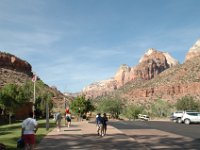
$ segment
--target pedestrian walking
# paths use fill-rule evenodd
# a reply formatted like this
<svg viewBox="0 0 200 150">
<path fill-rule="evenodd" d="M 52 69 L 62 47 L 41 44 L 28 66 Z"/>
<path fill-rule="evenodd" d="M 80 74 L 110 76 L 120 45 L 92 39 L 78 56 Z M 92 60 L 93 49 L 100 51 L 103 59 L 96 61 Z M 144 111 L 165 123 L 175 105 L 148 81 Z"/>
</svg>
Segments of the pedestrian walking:
<svg viewBox="0 0 200 150">
<path fill-rule="evenodd" d="M 102 136 L 106 135 L 107 129 L 107 123 L 108 119 L 106 113 L 104 113 L 102 119 L 102 126 L 103 124 L 102 129 Z"/>
<path fill-rule="evenodd" d="M 36 139 L 35 134 L 37 132 L 38 128 L 38 124 L 36 120 L 31 117 L 33 117 L 33 113 L 31 113 L 33 112 L 29 113 L 29 117 L 22 122 L 22 129 L 21 136 L 24 141 L 25 145 L 25 146 L 24 150 L 33 150 L 34 148 Z"/>
<path fill-rule="evenodd" d="M 66 109 L 65 122 L 65 127 L 67 124 L 68 128 L 69 128 L 71 124 L 71 114 L 68 107 Z"/>
<path fill-rule="evenodd" d="M 102 122 L 102 118 L 100 113 L 98 113 L 96 117 L 96 120 L 97 132 L 98 135 L 102 136 L 102 126 L 103 126 Z"/>
<path fill-rule="evenodd" d="M 55 120 L 57 128 L 57 131 L 60 132 L 61 130 L 61 121 L 62 117 L 60 112 L 57 112 L 55 115 Z"/>
</svg>

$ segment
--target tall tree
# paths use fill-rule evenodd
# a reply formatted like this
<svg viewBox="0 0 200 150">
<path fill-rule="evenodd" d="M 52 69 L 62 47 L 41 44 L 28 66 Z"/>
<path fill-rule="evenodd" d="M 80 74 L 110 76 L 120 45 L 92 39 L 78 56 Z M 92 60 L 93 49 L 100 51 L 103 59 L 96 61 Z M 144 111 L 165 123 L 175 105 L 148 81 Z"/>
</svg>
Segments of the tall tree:
<svg viewBox="0 0 200 150">
<path fill-rule="evenodd" d="M 7 111 L 9 115 L 9 123 L 11 123 L 11 117 L 15 111 L 20 105 L 26 101 L 27 101 L 27 97 L 25 95 L 22 87 L 18 86 L 15 84 L 8 84 L 6 85 L 1 89 L 0 94 L 0 105 L 5 111 L 6 109 L 6 113 Z"/>
<path fill-rule="evenodd" d="M 92 104 L 90 100 L 86 100 L 85 96 L 83 95 L 81 96 L 79 96 L 74 99 L 71 103 L 70 105 L 70 109 L 76 114 L 82 116 L 87 113 L 87 112 L 92 111 L 94 110 L 94 106 Z"/>
</svg>

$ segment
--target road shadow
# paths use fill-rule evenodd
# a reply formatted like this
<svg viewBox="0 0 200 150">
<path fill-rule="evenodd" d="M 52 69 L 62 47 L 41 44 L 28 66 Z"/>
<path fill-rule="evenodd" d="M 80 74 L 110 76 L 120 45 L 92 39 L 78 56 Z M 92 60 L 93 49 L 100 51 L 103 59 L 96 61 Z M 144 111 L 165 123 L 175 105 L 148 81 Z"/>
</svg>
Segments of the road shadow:
<svg viewBox="0 0 200 150">
<path fill-rule="evenodd" d="M 110 150 L 120 150 L 124 149 L 129 150 L 141 150 L 145 149 L 142 145 L 132 140 L 124 134 L 109 134 L 103 137 L 101 137 L 95 134 L 73 135 L 60 134 L 59 137 L 57 134 L 56 136 L 54 135 L 46 137 L 36 148 L 38 150 L 44 150 L 48 149 L 49 150 L 53 149 L 55 150 L 74 149 L 83 149 L 88 150 L 86 149 L 92 150 L 96 149 L 101 150 L 99 149 Z"/>
<path fill-rule="evenodd" d="M 176 149 L 180 149 L 180 150 L 184 149 L 200 150 L 200 139 L 194 139 L 189 140 L 184 138 L 178 137 L 179 138 L 171 137 L 170 137 L 166 135 L 133 135 L 129 137 L 131 137 L 135 139 L 141 144 L 142 144 L 146 147 L 153 150 L 154 149 L 169 149 L 171 150 Z"/>
</svg>

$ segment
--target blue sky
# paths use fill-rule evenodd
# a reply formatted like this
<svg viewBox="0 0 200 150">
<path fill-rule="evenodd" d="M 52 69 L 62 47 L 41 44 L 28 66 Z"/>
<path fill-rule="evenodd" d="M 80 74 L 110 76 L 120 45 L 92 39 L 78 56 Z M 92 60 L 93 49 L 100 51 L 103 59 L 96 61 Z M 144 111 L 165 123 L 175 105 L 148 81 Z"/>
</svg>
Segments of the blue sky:
<svg viewBox="0 0 200 150">
<path fill-rule="evenodd" d="M 168 52 L 182 64 L 189 49 L 200 37 L 200 8 L 200 0 L 104 0 L 11 0 L 0 0 L 0 50 L 11 53 L 29 62 L 32 66 L 33 71 L 46 83 L 51 86 L 56 86 L 61 92 L 78 92 L 84 87 L 93 82 L 108 79 L 114 76 L 121 64 L 126 64 L 130 66 L 135 66 L 138 62 L 141 56 L 150 48 L 154 48 L 158 50 Z"/>
</svg>

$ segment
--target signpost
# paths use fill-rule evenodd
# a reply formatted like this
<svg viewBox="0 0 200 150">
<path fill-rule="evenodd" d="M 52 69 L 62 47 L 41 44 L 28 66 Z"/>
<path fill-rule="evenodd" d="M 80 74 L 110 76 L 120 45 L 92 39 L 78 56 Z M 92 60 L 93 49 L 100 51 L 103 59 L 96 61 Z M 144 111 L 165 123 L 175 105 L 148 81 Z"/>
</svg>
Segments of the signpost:
<svg viewBox="0 0 200 150">
<path fill-rule="evenodd" d="M 35 74 L 33 74 L 32 83 L 33 81 L 34 86 L 33 99 L 33 105 L 32 109 L 33 113 L 33 118 L 35 118 L 35 84 L 37 79 L 37 75 Z"/>
</svg>

